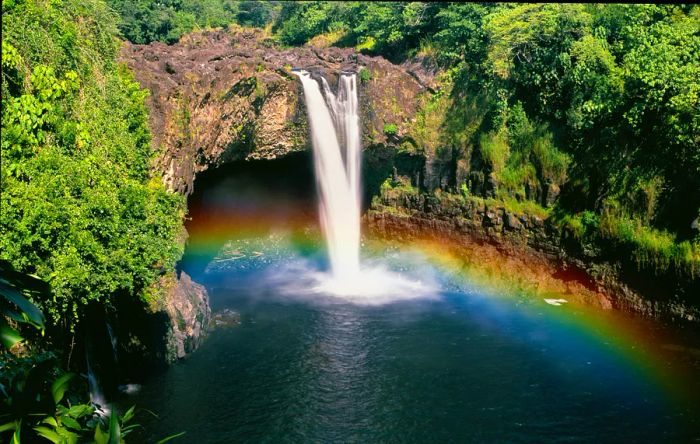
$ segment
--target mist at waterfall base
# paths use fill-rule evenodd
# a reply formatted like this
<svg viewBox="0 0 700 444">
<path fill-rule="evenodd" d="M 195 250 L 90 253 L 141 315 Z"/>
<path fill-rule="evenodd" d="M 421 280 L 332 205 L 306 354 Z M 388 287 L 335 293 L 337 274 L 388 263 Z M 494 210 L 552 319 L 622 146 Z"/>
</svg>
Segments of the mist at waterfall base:
<svg viewBox="0 0 700 444">
<path fill-rule="evenodd" d="M 201 443 L 268 442 L 686 442 L 700 437 L 697 397 L 687 395 L 698 392 L 698 360 L 692 353 L 678 352 L 677 338 L 660 326 L 570 304 L 548 305 L 541 297 L 505 292 L 498 286 L 465 278 L 460 267 L 449 268 L 434 260 L 440 249 L 368 240 L 364 248 L 352 220 L 333 220 L 332 207 L 318 209 L 307 179 L 317 177 L 319 161 L 338 162 L 339 158 L 319 159 L 316 150 L 312 160 L 302 154 L 277 162 L 235 165 L 224 175 L 204 176 L 191 202 L 190 240 L 181 267 L 208 288 L 213 311 L 228 309 L 240 313 L 240 326 L 215 329 L 197 352 L 143 385 L 142 390 L 122 401 L 157 412 L 158 418 L 143 418 L 145 442 L 183 430 L 187 441 Z M 349 223 L 340 230 L 342 237 L 356 239 L 357 261 L 344 257 L 334 262 L 328 224 Z M 347 154 L 339 159 L 347 174 Z M 318 193 L 323 201 L 323 186 L 317 178 Z M 344 198 L 353 203 L 351 186 Z"/>
</svg>

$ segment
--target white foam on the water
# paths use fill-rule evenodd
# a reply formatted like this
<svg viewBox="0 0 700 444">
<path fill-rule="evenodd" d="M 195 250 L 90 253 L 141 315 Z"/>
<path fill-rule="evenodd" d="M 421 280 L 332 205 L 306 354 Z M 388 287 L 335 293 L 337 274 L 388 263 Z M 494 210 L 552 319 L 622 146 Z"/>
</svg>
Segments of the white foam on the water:
<svg viewBox="0 0 700 444">
<path fill-rule="evenodd" d="M 269 269 L 263 279 L 266 284 L 274 289 L 276 293 L 288 298 L 308 300 L 321 303 L 349 303 L 357 305 L 375 306 L 410 300 L 439 298 L 441 287 L 438 281 L 438 272 L 431 266 L 420 259 L 404 254 L 390 261 L 385 258 L 379 258 L 366 261 L 355 278 L 340 278 L 317 267 L 317 262 L 308 259 L 296 257 L 273 269 Z"/>
<path fill-rule="evenodd" d="M 362 269 L 357 279 L 339 279 L 326 273 L 317 273 L 312 276 L 315 282 L 309 289 L 313 293 L 335 297 L 359 305 L 382 305 L 399 301 L 432 298 L 437 297 L 437 287 L 434 283 L 417 280 L 411 280 L 400 274 L 381 267 L 367 269 Z"/>
<path fill-rule="evenodd" d="M 551 299 L 545 298 L 544 300 L 547 304 L 556 306 L 560 306 L 565 303 L 567 303 L 569 302 L 565 299 Z"/>
</svg>

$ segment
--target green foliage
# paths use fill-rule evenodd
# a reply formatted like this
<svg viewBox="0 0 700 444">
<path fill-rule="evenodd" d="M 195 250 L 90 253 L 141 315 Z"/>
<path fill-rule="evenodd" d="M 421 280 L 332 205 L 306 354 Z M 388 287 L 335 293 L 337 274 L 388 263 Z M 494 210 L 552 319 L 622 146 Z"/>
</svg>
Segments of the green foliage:
<svg viewBox="0 0 700 444">
<path fill-rule="evenodd" d="M 437 25 L 434 31 L 434 43 L 439 50 L 438 61 L 447 66 L 464 61 L 478 63 L 484 56 L 484 49 L 486 45 L 483 24 L 483 19 L 492 5 L 469 3 L 451 3 L 436 11 L 436 17 Z"/>
<path fill-rule="evenodd" d="M 107 418 L 97 411 L 93 404 L 83 402 L 88 397 L 85 381 L 75 374 L 63 371 L 54 352 L 37 352 L 31 353 L 1 350 L 0 357 L 0 390 L 1 394 L 0 433 L 13 432 L 11 442 L 20 443 L 20 436 L 25 436 L 25 442 L 35 442 L 39 437 L 58 444 L 87 442 L 93 439 L 95 443 L 124 443 L 124 438 L 141 425 L 127 423 L 135 417 L 135 405 L 119 416 L 114 409 Z M 42 297 L 50 296 L 49 285 L 35 277 L 16 272 L 4 261 L 0 261 L 0 286 L 3 296 L 7 296 L 33 324 L 43 326 L 43 314 L 34 306 L 15 293 L 40 293 Z M 3 311 L 1 321 L 8 317 L 16 320 L 16 314 Z M 158 442 L 166 442 L 184 434 L 183 432 L 168 437 Z"/>
<path fill-rule="evenodd" d="M 127 424 L 134 418 L 135 406 L 130 407 L 121 417 L 115 410 L 107 417 L 100 415 L 93 406 L 79 401 L 86 393 L 82 390 L 73 390 L 77 386 L 72 383 L 76 376 L 70 373 L 63 373 L 55 367 L 53 355 L 39 355 L 31 358 L 13 358 L 8 362 L 4 362 L 11 373 L 9 379 L 2 378 L 2 386 L 6 395 L 7 412 L 0 420 L 0 431 L 14 431 L 14 437 L 23 436 L 27 443 L 41 438 L 57 444 L 68 444 L 92 441 L 96 443 L 121 443 L 135 429 L 140 426 L 136 424 Z M 47 393 L 37 377 L 50 378 L 52 374 L 59 374 L 51 385 L 51 390 Z M 63 399 L 69 396 L 70 400 Z"/>
<path fill-rule="evenodd" d="M 0 430 L 5 431 L 15 430 L 15 435 L 22 435 L 24 442 L 33 442 L 41 437 L 57 443 L 75 443 L 82 435 L 83 441 L 90 436 L 90 431 L 100 419 L 91 405 L 80 403 L 80 398 L 86 395 L 84 384 L 79 384 L 74 374 L 62 372 L 58 367 L 58 362 L 54 354 L 45 352 L 23 357 L 5 353 L 0 356 L 0 364 L 3 369 L 0 384 L 3 394 L 3 412 L 0 416 Z"/>
<path fill-rule="evenodd" d="M 383 128 L 383 131 L 385 135 L 390 137 L 393 136 L 397 135 L 398 132 L 398 128 L 396 124 L 385 124 Z"/>
<path fill-rule="evenodd" d="M 359 78 L 362 84 L 367 83 L 372 79 L 372 74 L 370 70 L 364 67 L 359 70 Z"/>
<path fill-rule="evenodd" d="M 421 36 L 427 29 L 437 7 L 427 2 L 335 2 L 314 1 L 310 2 L 287 2 L 283 4 L 281 12 L 275 23 L 274 28 L 283 43 L 290 45 L 300 45 L 306 43 L 315 36 L 342 29 L 346 31 L 343 40 L 338 43 L 354 47 L 358 50 L 392 56 L 401 56 L 405 51 L 418 46 Z"/>
<path fill-rule="evenodd" d="M 557 209 L 552 221 L 573 235 L 583 249 L 590 254 L 598 255 L 602 251 L 620 258 L 625 261 L 630 261 L 639 269 L 654 273 L 666 273 L 672 266 L 676 273 L 693 278 L 700 272 L 700 246 L 699 242 L 684 241 L 678 242 L 675 236 L 667 231 L 651 228 L 639 218 L 631 218 L 622 214 L 619 205 L 610 201 L 606 201 L 606 210 L 601 216 L 591 211 L 575 214 L 569 214 Z"/>
<path fill-rule="evenodd" d="M 107 3 L 122 16 L 119 28 L 123 36 L 131 42 L 141 44 L 159 41 L 174 43 L 178 41 L 182 35 L 197 29 L 224 27 L 233 24 L 246 26 L 263 27 L 272 21 L 279 12 L 279 2 L 273 1 L 197 0 L 167 0 L 163 1 L 143 0 L 107 0 Z"/>
<path fill-rule="evenodd" d="M 649 267 L 656 271 L 665 271 L 672 265 L 682 274 L 692 277 L 697 276 L 700 271 L 700 246 L 697 242 L 693 243 L 689 241 L 676 242 L 675 236 L 666 231 L 654 229 L 644 224 L 638 219 L 630 219 L 609 213 L 605 213 L 600 219 L 599 233 L 602 239 L 630 252 L 633 260 L 639 268 Z"/>
<path fill-rule="evenodd" d="M 19 272 L 32 273 L 52 283 L 53 293 L 50 298 L 28 297 L 47 313 L 52 324 L 72 329 L 82 307 L 93 301 L 107 303 L 119 294 L 140 294 L 164 272 L 173 267 L 182 252 L 178 242 L 184 206 L 183 198 L 166 191 L 158 178 L 149 177 L 151 150 L 144 99 L 148 93 L 140 89 L 127 69 L 116 64 L 115 17 L 103 3 L 70 1 L 51 3 L 36 0 L 17 3 L 3 11 L 3 52 L 10 56 L 3 59 L 2 88 L 2 151 L 0 235 L 0 258 L 8 260 Z"/>
<path fill-rule="evenodd" d="M 347 7 L 345 3 L 316 1 L 316 2 L 284 2 L 279 17 L 273 28 L 283 43 L 291 45 L 300 45 L 305 43 L 313 37 L 331 31 L 337 30 L 343 26 L 341 21 L 335 20 L 342 15 Z"/>
<path fill-rule="evenodd" d="M 645 214 L 646 222 L 683 231 L 700 205 L 698 174 L 697 125 L 698 113 L 684 106 L 697 106 L 699 40 L 697 7 L 633 5 L 523 5 L 494 9 L 486 18 L 487 54 L 482 64 L 468 67 L 471 76 L 488 87 L 497 86 L 507 93 L 509 103 L 521 104 L 529 119 L 546 122 L 556 136 L 547 140 L 535 150 L 537 165 L 544 181 L 562 182 L 566 177 L 574 179 L 567 203 L 573 211 L 584 209 L 601 211 L 601 202 L 609 196 L 625 204 L 624 210 L 631 214 Z M 640 207 L 639 202 L 625 197 L 642 194 L 652 196 L 656 209 L 650 209 L 647 201 Z M 550 148 L 565 141 L 570 160 Z M 655 188 L 658 193 L 648 193 L 651 180 L 664 186 Z M 492 99 L 494 109 L 499 109 L 499 99 L 495 93 Z M 695 197 L 682 203 L 682 195 Z"/>
<path fill-rule="evenodd" d="M 43 313 L 27 299 L 46 298 L 50 296 L 50 287 L 42 280 L 33 276 L 16 272 L 8 261 L 0 260 L 0 301 L 0 342 L 4 348 L 9 349 L 24 340 L 18 330 L 19 324 L 29 324 L 44 333 L 45 319 Z"/>
</svg>

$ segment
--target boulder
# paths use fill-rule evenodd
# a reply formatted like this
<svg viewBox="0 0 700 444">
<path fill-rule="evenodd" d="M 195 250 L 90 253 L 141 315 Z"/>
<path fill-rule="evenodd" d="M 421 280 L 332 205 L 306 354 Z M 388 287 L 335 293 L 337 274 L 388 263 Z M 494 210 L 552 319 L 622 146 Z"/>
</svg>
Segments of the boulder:
<svg viewBox="0 0 700 444">
<path fill-rule="evenodd" d="M 207 291 L 203 286 L 193 281 L 185 272 L 181 272 L 175 283 L 165 287 L 167 288 L 163 310 L 168 315 L 169 323 L 166 339 L 166 361 L 170 362 L 183 358 L 197 348 L 207 333 L 211 317 L 211 311 Z"/>
<path fill-rule="evenodd" d="M 509 212 L 506 213 L 505 222 L 505 227 L 512 230 L 518 230 L 522 228 L 522 225 L 519 219 L 513 214 Z"/>
</svg>

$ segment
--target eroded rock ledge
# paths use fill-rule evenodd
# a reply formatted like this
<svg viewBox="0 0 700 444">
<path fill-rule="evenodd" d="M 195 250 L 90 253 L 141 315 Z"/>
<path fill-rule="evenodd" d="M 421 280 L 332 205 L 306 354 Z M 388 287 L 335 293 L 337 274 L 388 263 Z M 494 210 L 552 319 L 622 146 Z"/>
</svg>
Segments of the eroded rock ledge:
<svg viewBox="0 0 700 444">
<path fill-rule="evenodd" d="M 434 239 L 440 242 L 450 241 L 471 250 L 470 245 L 474 243 L 488 244 L 502 258 L 519 260 L 515 267 L 549 269 L 559 276 L 565 290 L 581 294 L 585 303 L 605 308 L 614 308 L 646 317 L 674 322 L 678 321 L 696 323 L 700 322 L 700 309 L 694 299 L 700 290 L 700 279 L 681 280 L 672 270 L 657 274 L 638 269 L 631 264 L 621 264 L 618 258 L 596 256 L 590 257 L 584 252 L 579 251 L 566 232 L 557 227 L 550 219 L 524 211 L 510 211 L 501 204 L 444 193 L 440 196 L 421 194 L 414 189 L 405 190 L 394 189 L 383 193 L 374 201 L 364 220 L 373 235 L 407 241 L 413 239 Z"/>
<path fill-rule="evenodd" d="M 291 152 L 308 149 L 308 129 L 301 86 L 290 70 L 297 68 L 323 73 L 333 86 L 340 70 L 364 71 L 361 77 L 360 98 L 365 145 L 385 142 L 384 126 L 388 124 L 396 125 L 398 135 L 405 134 L 414 119 L 418 104 L 417 96 L 428 89 L 429 75 L 423 72 L 417 76 L 415 67 L 395 65 L 380 57 L 371 57 L 358 53 L 353 48 L 299 48 L 281 49 L 260 30 L 242 30 L 235 32 L 214 31 L 190 34 L 172 47 L 158 42 L 147 45 L 124 44 L 120 58 L 127 63 L 142 86 L 152 91 L 147 103 L 150 110 L 150 125 L 157 154 L 155 169 L 163 174 L 166 185 L 172 190 L 187 194 L 192 191 L 194 178 L 197 173 L 224 162 L 245 159 L 273 159 Z"/>
</svg>

